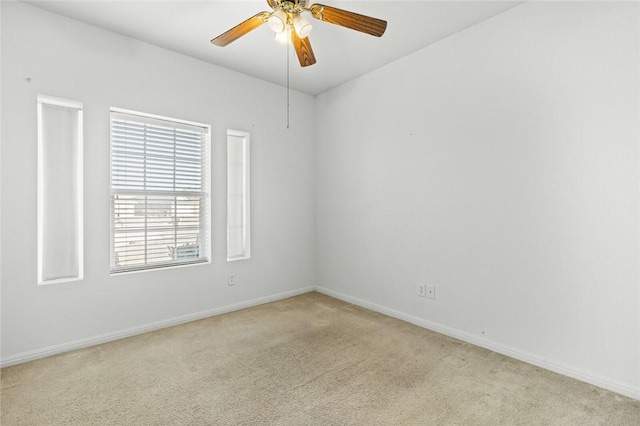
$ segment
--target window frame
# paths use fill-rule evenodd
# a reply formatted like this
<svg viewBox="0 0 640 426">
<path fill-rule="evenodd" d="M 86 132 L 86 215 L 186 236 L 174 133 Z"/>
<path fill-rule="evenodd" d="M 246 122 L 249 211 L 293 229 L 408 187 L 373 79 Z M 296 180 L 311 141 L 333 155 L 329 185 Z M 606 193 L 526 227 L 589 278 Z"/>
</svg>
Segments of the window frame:
<svg viewBox="0 0 640 426">
<path fill-rule="evenodd" d="M 84 227 L 83 152 L 84 139 L 83 124 L 83 102 L 38 94 L 37 99 L 37 285 L 47 285 L 78 281 L 82 281 L 84 277 Z M 75 129 L 68 129 L 75 133 L 75 154 L 71 160 L 75 163 L 76 171 L 68 176 L 75 180 L 76 190 L 75 205 L 67 207 L 74 212 L 76 221 L 75 226 L 75 238 L 68 243 L 75 244 L 77 273 L 73 275 L 50 278 L 44 278 L 45 234 L 45 179 L 45 145 L 52 142 L 46 142 L 44 128 L 45 106 L 63 108 L 76 113 L 76 122 Z"/>
<path fill-rule="evenodd" d="M 110 154 L 109 160 L 110 176 L 109 182 L 110 198 L 109 218 L 110 222 L 110 276 L 118 275 L 176 268 L 198 265 L 211 264 L 211 235 L 212 231 L 211 186 L 211 126 L 207 124 L 137 111 L 115 107 L 111 107 L 109 115 L 109 126 L 110 132 L 109 136 Z M 113 189 L 113 120 L 114 114 L 122 116 L 129 116 L 146 124 L 160 121 L 170 125 L 175 125 L 175 128 L 191 128 L 196 127 L 203 130 L 202 141 L 201 197 L 204 204 L 204 213 L 198 216 L 200 223 L 200 232 L 204 232 L 205 241 L 199 243 L 199 254 L 203 256 L 191 260 L 173 261 L 145 264 L 139 266 L 123 267 L 119 268 L 116 264 L 115 236 L 115 218 L 114 195 L 128 191 Z M 141 190 L 136 192 L 154 196 L 167 195 L 171 192 L 178 195 L 181 191 L 161 191 Z M 187 196 L 194 191 L 182 191 Z"/>
<path fill-rule="evenodd" d="M 227 261 L 230 262 L 243 260 L 247 260 L 251 258 L 251 235 L 250 200 L 250 133 L 245 131 L 227 129 Z M 241 206 L 239 214 L 241 225 L 240 225 L 242 237 L 242 253 L 237 255 L 231 255 L 232 247 L 230 237 L 232 225 L 231 221 L 238 222 L 238 217 L 235 221 L 231 216 L 232 205 L 234 204 L 234 197 L 241 199 Z M 234 139 L 241 139 L 242 147 L 241 163 L 239 166 L 242 182 L 232 182 L 235 176 L 232 172 L 231 146 L 234 142 Z M 232 188 L 241 187 L 241 193 L 237 194 L 232 194 Z"/>
</svg>

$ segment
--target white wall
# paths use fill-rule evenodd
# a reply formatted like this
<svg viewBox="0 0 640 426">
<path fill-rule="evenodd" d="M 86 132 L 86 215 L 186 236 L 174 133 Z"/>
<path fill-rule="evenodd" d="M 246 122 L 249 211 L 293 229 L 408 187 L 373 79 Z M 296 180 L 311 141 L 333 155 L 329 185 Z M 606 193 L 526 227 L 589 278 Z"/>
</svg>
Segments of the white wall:
<svg viewBox="0 0 640 426">
<path fill-rule="evenodd" d="M 576 3 L 527 3 L 319 96 L 318 100 L 317 195 L 318 284 L 333 294 L 607 387 L 640 399 L 639 217 L 639 55 L 639 4 L 606 2 Z M 435 301 L 416 297 L 417 283 L 436 285 Z"/>
<path fill-rule="evenodd" d="M 314 98 L 292 91 L 291 129 L 287 130 L 282 112 L 285 107 L 285 89 L 19 3 L 2 4 L 2 280 L 2 360 L 7 363 L 20 361 L 63 346 L 83 343 L 156 324 L 235 306 L 262 298 L 299 291 L 315 282 L 314 207 L 315 145 Z M 112 106 L 212 124 L 212 148 L 213 264 L 110 277 L 109 266 L 109 110 Z M 36 166 L 36 94 L 45 94 L 84 102 L 84 156 L 85 280 L 78 283 L 38 286 L 36 276 Z M 252 132 L 252 260 L 226 263 L 226 132 L 228 128 Z M 227 287 L 227 273 L 237 273 L 237 286 Z M 282 99 L 282 107 L 273 108 L 273 99 Z"/>
</svg>

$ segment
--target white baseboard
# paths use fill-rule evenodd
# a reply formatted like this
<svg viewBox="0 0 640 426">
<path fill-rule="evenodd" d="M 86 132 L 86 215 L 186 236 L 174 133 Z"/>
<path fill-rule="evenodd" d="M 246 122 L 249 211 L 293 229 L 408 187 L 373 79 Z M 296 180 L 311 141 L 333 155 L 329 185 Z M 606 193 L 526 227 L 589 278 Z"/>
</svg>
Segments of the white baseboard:
<svg viewBox="0 0 640 426">
<path fill-rule="evenodd" d="M 592 374 L 582 371 L 571 366 L 542 357 L 538 355 L 523 351 L 479 337 L 408 314 L 328 289 L 321 287 L 315 287 L 315 291 L 340 300 L 405 321 L 429 330 L 434 331 L 519 360 L 599 387 L 640 401 L 640 387 L 636 387 L 626 384 L 617 382 Z"/>
<path fill-rule="evenodd" d="M 105 343 L 164 328 L 231 312 L 280 300 L 314 291 L 390 316 L 439 333 L 461 340 L 528 363 L 635 399 L 640 400 L 640 388 L 617 382 L 592 374 L 584 372 L 559 362 L 555 361 L 482 338 L 405 313 L 325 288 L 309 286 L 304 288 L 279 293 L 213 309 L 114 332 L 88 338 L 51 346 L 11 356 L 0 360 L 0 368 L 7 367 L 50 356 Z"/>
<path fill-rule="evenodd" d="M 12 356 L 0 360 L 0 368 L 7 367 L 50 356 L 101 344 L 168 327 L 227 313 L 284 299 L 295 296 L 314 291 L 314 287 L 303 288 L 279 293 L 255 299 L 183 316 L 160 321 L 149 324 L 69 342 L 22 353 Z"/>
</svg>

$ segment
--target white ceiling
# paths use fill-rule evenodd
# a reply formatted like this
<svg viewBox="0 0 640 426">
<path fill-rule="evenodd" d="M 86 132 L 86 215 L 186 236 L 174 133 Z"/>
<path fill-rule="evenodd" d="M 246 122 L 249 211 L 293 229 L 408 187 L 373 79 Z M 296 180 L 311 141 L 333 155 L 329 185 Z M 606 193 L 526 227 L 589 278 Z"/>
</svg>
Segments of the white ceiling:
<svg viewBox="0 0 640 426">
<path fill-rule="evenodd" d="M 275 42 L 273 33 L 266 24 L 223 48 L 210 44 L 211 39 L 260 11 L 271 10 L 265 0 L 205 1 L 172 0 L 156 1 L 122 0 L 114 1 L 93 0 L 73 1 L 41 0 L 26 2 L 41 8 L 208 62 L 280 85 L 286 85 L 287 65 L 287 48 Z M 318 0 L 324 4 L 383 19 L 388 22 L 387 32 L 379 38 L 306 17 L 312 22 L 314 29 L 309 37 L 317 60 L 314 66 L 300 68 L 292 47 L 290 51 L 290 87 L 313 96 L 359 76 L 477 23 L 485 20 L 519 4 L 515 1 L 368 1 Z"/>
</svg>

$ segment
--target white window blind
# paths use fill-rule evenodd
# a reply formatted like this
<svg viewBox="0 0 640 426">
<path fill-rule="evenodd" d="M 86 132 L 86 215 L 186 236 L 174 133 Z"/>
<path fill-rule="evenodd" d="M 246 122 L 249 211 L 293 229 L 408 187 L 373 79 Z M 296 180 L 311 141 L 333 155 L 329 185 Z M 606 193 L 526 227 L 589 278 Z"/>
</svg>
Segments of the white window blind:
<svg viewBox="0 0 640 426">
<path fill-rule="evenodd" d="M 207 151 L 209 126 L 112 109 L 111 116 L 111 201 L 112 223 L 112 273 L 123 272 L 194 263 L 208 262 L 209 258 L 209 229 L 208 158 Z"/>
</svg>

